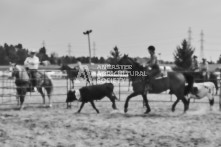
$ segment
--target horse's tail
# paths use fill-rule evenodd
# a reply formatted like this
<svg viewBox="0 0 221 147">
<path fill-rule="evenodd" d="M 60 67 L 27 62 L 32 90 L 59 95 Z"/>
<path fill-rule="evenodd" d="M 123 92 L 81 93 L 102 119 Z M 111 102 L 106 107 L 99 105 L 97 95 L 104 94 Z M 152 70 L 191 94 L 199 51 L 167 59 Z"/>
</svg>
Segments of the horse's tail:
<svg viewBox="0 0 221 147">
<path fill-rule="evenodd" d="M 209 81 L 213 82 L 215 86 L 216 90 L 216 95 L 218 91 L 219 90 L 217 76 L 215 74 L 211 73 L 210 76 L 210 77 Z"/>
<path fill-rule="evenodd" d="M 184 77 L 185 77 L 186 81 L 188 84 L 189 85 L 185 86 L 184 93 L 184 95 L 186 95 L 190 93 L 193 87 L 194 82 L 194 78 L 191 74 L 187 73 L 183 73 Z"/>
<path fill-rule="evenodd" d="M 47 93 L 51 94 L 53 91 L 53 84 L 52 80 L 53 80 L 51 76 L 47 74 L 43 73 L 45 74 L 39 72 L 42 76 L 42 80 L 43 84 L 42 82 L 43 85 L 41 86 L 45 87 L 45 88 L 47 92 Z"/>
</svg>

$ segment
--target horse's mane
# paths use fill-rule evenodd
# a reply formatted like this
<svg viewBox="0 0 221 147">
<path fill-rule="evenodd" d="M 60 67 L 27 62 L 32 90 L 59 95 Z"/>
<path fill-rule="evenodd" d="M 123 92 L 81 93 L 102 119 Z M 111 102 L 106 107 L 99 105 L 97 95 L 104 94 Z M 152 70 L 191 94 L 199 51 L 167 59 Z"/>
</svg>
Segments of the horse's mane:
<svg viewBox="0 0 221 147">
<path fill-rule="evenodd" d="M 26 71 L 25 67 L 21 65 L 15 65 L 15 68 L 19 70 L 17 71 L 22 71 L 22 72 Z"/>
<path fill-rule="evenodd" d="M 138 68 L 140 70 L 144 70 L 144 68 L 141 64 L 136 61 L 131 57 L 127 56 L 128 59 L 134 64 L 135 68 Z"/>
</svg>

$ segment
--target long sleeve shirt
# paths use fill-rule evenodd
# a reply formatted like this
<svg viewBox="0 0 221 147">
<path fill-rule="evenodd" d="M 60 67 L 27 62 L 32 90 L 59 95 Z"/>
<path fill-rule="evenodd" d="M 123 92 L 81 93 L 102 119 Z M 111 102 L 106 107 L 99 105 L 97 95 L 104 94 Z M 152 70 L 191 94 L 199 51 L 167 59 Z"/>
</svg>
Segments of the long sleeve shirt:
<svg viewBox="0 0 221 147">
<path fill-rule="evenodd" d="M 38 57 L 36 56 L 32 56 L 34 57 L 27 57 L 25 61 L 24 60 L 24 65 L 30 69 L 38 69 L 38 67 L 40 62 Z"/>
</svg>

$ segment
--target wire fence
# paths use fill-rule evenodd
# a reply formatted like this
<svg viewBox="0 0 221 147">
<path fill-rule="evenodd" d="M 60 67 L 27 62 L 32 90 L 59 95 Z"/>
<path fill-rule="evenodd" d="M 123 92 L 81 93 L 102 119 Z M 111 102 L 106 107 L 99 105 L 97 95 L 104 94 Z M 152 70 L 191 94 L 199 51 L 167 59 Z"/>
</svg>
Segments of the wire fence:
<svg viewBox="0 0 221 147">
<path fill-rule="evenodd" d="M 66 99 L 67 92 L 72 88 L 72 82 L 68 79 L 66 74 L 65 74 L 60 71 L 55 70 L 53 71 L 40 71 L 44 74 L 50 77 L 52 81 L 53 85 L 53 92 L 51 96 L 53 101 L 53 103 L 64 103 Z M 17 104 L 18 96 L 16 90 L 15 79 L 13 79 L 8 71 L 1 71 L 3 75 L 0 75 L 0 79 L 1 83 L 0 88 L 0 105 L 12 105 Z M 93 84 L 98 84 L 109 80 L 109 82 L 113 82 L 114 86 L 114 91 L 117 97 L 119 98 L 120 102 L 124 102 L 127 96 L 133 92 L 132 88 L 127 76 L 122 77 L 121 81 L 111 81 L 111 79 L 116 78 L 118 77 L 108 76 L 102 77 L 104 79 L 109 79 L 107 80 L 100 81 L 100 77 L 98 77 L 98 73 L 93 74 Z M 170 91 L 168 91 L 158 94 L 148 94 L 148 97 L 149 101 L 154 102 L 174 102 L 176 99 L 176 97 L 167 93 Z M 42 102 L 40 93 L 36 92 L 30 92 L 26 94 L 25 103 L 32 104 L 41 104 Z M 86 81 L 81 79 L 77 79 L 78 81 L 77 83 L 75 80 L 74 87 L 76 89 L 78 89 L 84 86 L 86 86 Z M 217 79 L 218 81 L 219 90 L 218 95 L 215 96 L 215 103 L 219 102 L 220 107 L 221 109 L 221 98 L 220 79 Z M 142 101 L 144 100 L 139 96 L 132 99 L 133 102 Z M 208 99 L 203 99 L 198 101 L 194 101 L 194 102 L 201 103 L 208 103 Z M 100 102 L 106 102 L 109 100 L 105 99 Z"/>
</svg>

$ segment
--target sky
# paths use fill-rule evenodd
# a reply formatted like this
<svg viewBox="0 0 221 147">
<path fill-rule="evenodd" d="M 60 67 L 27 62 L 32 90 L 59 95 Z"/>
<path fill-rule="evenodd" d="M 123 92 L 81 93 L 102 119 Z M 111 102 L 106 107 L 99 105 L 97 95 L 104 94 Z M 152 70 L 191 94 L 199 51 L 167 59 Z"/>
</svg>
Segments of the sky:
<svg viewBox="0 0 221 147">
<path fill-rule="evenodd" d="M 71 44 L 71 55 L 76 56 L 89 56 L 87 36 L 82 33 L 87 30 L 93 30 L 90 35 L 92 55 L 94 55 L 93 49 L 95 48 L 95 55 L 99 57 L 102 56 L 106 57 L 110 56 L 110 52 L 116 45 L 122 54 L 128 54 L 133 57 L 149 57 L 147 50 L 148 45 L 154 45 L 156 48 L 156 52 L 159 58 L 163 60 L 174 61 L 173 53 L 183 40 L 188 38 L 188 30 L 190 27 L 192 31 L 191 36 L 192 37 L 191 44 L 195 49 L 195 55 L 200 56 L 200 34 L 202 30 L 204 34 L 204 57 L 210 60 L 217 61 L 221 53 L 221 0 L 129 0 L 0 0 L 0 16 L 1 20 L 0 27 L 0 45 L 6 43 L 15 45 L 21 43 L 24 48 L 33 49 L 37 50 L 42 47 L 42 43 L 44 40 L 48 54 L 55 52 L 60 56 L 64 55 L 68 55 L 68 44 Z"/>
</svg>

